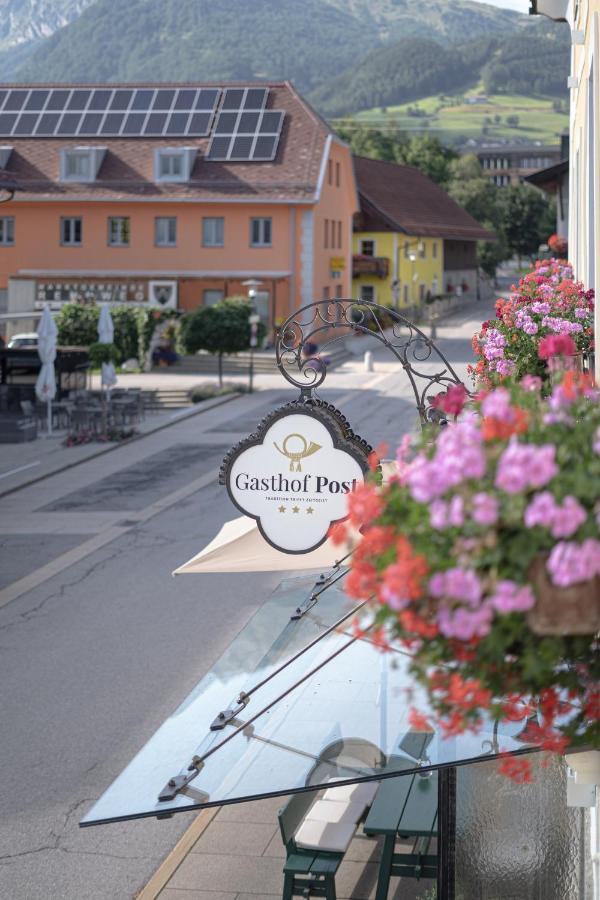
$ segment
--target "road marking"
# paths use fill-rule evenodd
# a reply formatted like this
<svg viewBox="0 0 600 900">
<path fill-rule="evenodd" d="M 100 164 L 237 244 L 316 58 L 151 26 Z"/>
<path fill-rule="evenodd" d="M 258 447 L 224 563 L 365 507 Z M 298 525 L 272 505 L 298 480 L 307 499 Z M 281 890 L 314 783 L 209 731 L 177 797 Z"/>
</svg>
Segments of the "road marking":
<svg viewBox="0 0 600 900">
<path fill-rule="evenodd" d="M 137 525 L 145 522 L 156 515 L 210 484 L 216 483 L 220 470 L 215 468 L 182 488 L 167 495 L 135 514 L 136 521 L 129 526 L 112 526 L 24 577 L 0 590 L 0 608 L 47 581 L 128 532 Z"/>
<path fill-rule="evenodd" d="M 202 834 L 217 814 L 219 807 L 203 810 L 184 833 L 175 846 L 154 874 L 150 880 L 137 896 L 135 900 L 155 900 L 166 886 Z"/>
<path fill-rule="evenodd" d="M 32 468 L 41 464 L 41 461 L 37 461 L 35 462 L 18 467 L 0 475 L 0 479 L 9 477 L 19 472 Z"/>
</svg>

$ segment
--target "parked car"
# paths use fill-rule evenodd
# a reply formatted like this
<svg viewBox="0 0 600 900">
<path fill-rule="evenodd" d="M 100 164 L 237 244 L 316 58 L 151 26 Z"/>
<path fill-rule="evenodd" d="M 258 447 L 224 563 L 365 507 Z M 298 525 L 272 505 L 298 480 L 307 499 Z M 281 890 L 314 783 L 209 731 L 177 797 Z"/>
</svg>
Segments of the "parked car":
<svg viewBox="0 0 600 900">
<path fill-rule="evenodd" d="M 35 333 L 23 333 L 14 335 L 9 341 L 7 345 L 8 349 L 37 348 L 38 343 L 37 334 Z"/>
</svg>

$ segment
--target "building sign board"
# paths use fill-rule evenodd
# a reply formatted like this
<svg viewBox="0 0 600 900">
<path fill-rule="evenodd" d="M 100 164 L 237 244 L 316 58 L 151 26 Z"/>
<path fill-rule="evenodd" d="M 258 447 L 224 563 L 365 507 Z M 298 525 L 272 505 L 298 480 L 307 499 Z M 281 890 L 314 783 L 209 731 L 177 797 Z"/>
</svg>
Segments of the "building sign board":
<svg viewBox="0 0 600 900">
<path fill-rule="evenodd" d="M 274 412 L 261 423 L 257 432 L 237 445 L 225 459 L 221 472 L 221 483 L 226 484 L 231 499 L 240 511 L 256 520 L 263 537 L 275 548 L 290 554 L 306 553 L 321 545 L 326 539 L 331 525 L 347 517 L 347 495 L 364 482 L 368 466 L 369 445 L 352 433 L 341 413 L 324 404 L 293 402 Z"/>
</svg>

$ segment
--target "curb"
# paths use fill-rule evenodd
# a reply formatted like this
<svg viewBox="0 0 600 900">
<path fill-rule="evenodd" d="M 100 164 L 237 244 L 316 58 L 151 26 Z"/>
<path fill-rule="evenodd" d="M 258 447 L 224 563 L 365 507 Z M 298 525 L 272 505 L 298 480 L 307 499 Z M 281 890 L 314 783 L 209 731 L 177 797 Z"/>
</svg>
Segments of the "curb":
<svg viewBox="0 0 600 900">
<path fill-rule="evenodd" d="M 141 440 L 163 430 L 195 416 L 211 410 L 239 398 L 244 395 L 237 393 L 232 393 L 224 396 L 210 399 L 197 404 L 185 414 L 180 415 L 175 421 L 164 422 L 145 432 L 131 437 L 125 440 L 104 445 L 95 452 L 78 460 L 66 463 L 51 471 L 12 487 L 0 491 L 0 497 L 7 496 L 55 475 L 76 467 L 107 453 Z"/>
<path fill-rule="evenodd" d="M 184 833 L 173 849 L 167 856 L 145 886 L 136 896 L 136 900 L 155 900 L 166 886 L 181 864 L 185 860 L 197 841 L 219 811 L 219 807 L 206 809 L 201 812 Z"/>
</svg>

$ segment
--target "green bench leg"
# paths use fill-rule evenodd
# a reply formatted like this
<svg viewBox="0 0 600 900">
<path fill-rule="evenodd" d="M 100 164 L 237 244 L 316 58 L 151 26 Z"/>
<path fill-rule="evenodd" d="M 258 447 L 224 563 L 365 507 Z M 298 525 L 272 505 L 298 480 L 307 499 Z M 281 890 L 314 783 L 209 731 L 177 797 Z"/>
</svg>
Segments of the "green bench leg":
<svg viewBox="0 0 600 900">
<path fill-rule="evenodd" d="M 386 835 L 384 839 L 384 843 L 380 865 L 376 896 L 376 900 L 387 900 L 395 845 L 396 835 Z"/>
<path fill-rule="evenodd" d="M 334 877 L 328 877 L 325 881 L 325 892 L 326 900 L 337 900 L 336 896 L 336 892 L 335 883 Z"/>
<path fill-rule="evenodd" d="M 291 873 L 286 873 L 284 876 L 284 886 L 283 891 L 282 900 L 293 900 L 294 879 L 294 875 Z"/>
</svg>

